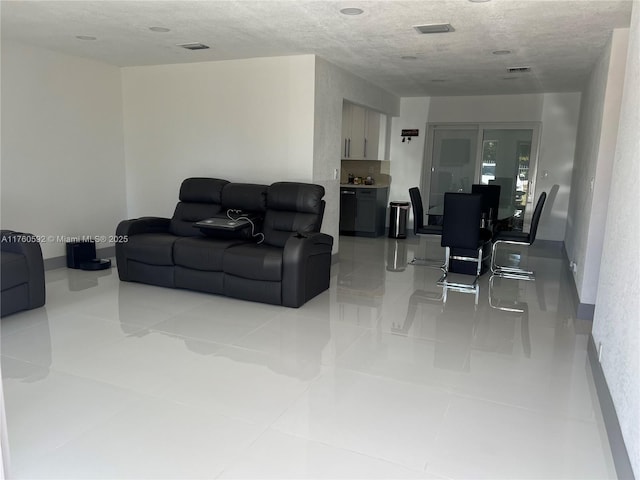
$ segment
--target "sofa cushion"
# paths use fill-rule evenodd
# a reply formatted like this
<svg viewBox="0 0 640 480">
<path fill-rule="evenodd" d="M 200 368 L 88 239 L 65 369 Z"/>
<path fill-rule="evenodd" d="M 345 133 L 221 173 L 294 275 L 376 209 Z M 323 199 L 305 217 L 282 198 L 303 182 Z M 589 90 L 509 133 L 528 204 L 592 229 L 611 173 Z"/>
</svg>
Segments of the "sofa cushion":
<svg viewBox="0 0 640 480">
<path fill-rule="evenodd" d="M 220 215 L 222 206 L 217 204 L 194 203 L 180 202 L 177 205 L 170 224 L 170 232 L 175 235 L 188 237 L 189 236 L 201 236 L 201 231 L 193 226 L 194 223 L 204 219 L 215 217 Z"/>
<path fill-rule="evenodd" d="M 220 239 L 205 237 L 192 237 L 188 238 L 179 238 L 174 245 L 174 260 L 176 265 L 198 270 L 207 271 L 214 271 L 221 272 L 223 269 L 223 257 L 225 250 L 231 246 L 243 243 L 243 240 L 233 239 Z"/>
<path fill-rule="evenodd" d="M 322 198 L 325 192 L 323 187 L 319 185 L 290 182 L 278 182 L 269 186 L 267 194 L 267 211 L 265 215 L 264 226 L 265 243 L 274 246 L 283 247 L 291 234 L 297 232 L 305 233 L 320 232 L 324 208 Z"/>
<path fill-rule="evenodd" d="M 235 183 L 229 183 L 222 189 L 222 200 L 223 210 L 226 214 L 227 209 L 236 209 L 245 212 L 249 212 L 253 213 L 264 212 L 266 209 L 267 186 L 259 184 Z"/>
<path fill-rule="evenodd" d="M 242 245 L 232 246 L 225 251 L 223 261 L 223 273 L 249 279 L 272 281 L 281 281 L 282 277 L 282 259 L 283 249 L 263 244 L 244 244 Z"/>
<path fill-rule="evenodd" d="M 179 196 L 180 202 L 199 203 L 207 203 L 222 204 L 222 193 L 224 186 L 230 183 L 226 180 L 209 178 L 194 177 L 185 179 L 181 185 Z"/>
<path fill-rule="evenodd" d="M 171 266 L 174 264 L 173 259 L 173 246 L 178 237 L 172 234 L 160 233 L 148 233 L 130 236 L 127 243 L 124 246 L 127 258 L 136 261 L 152 265 L 160 265 Z"/>
<path fill-rule="evenodd" d="M 1 290 L 3 291 L 18 285 L 26 283 L 29 281 L 29 270 L 27 264 L 27 260 L 25 256 L 18 253 L 3 251 L 1 255 L 1 273 L 0 278 Z"/>
<path fill-rule="evenodd" d="M 267 208 L 273 210 L 293 211 L 305 213 L 322 214 L 323 206 L 321 202 L 326 190 L 321 185 L 295 182 L 276 182 L 268 187 L 267 196 Z"/>
<path fill-rule="evenodd" d="M 208 218 L 215 216 L 220 213 L 222 209 L 221 204 L 223 187 L 229 183 L 225 180 L 210 178 L 203 178 L 196 177 L 185 179 L 182 183 L 179 196 L 180 201 L 177 205 L 170 223 L 170 232 L 175 235 L 184 236 L 197 236 L 202 235 L 198 229 L 193 227 L 193 223 Z"/>
</svg>

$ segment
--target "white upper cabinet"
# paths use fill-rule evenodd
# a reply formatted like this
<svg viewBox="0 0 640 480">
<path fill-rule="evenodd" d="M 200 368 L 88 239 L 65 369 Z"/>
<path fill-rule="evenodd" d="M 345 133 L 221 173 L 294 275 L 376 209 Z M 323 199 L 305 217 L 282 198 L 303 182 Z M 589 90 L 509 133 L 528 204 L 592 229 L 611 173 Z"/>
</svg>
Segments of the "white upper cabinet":
<svg viewBox="0 0 640 480">
<path fill-rule="evenodd" d="M 344 102 L 343 106 L 341 155 L 342 159 L 359 160 L 378 160 L 378 150 L 380 126 L 380 114 L 361 106 Z"/>
</svg>

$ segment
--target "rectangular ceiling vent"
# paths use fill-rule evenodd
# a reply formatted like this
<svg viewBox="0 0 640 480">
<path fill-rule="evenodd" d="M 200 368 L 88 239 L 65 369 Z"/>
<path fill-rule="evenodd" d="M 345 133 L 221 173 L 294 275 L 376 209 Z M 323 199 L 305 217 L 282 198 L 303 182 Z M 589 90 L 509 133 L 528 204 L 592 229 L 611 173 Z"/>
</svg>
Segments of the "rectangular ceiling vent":
<svg viewBox="0 0 640 480">
<path fill-rule="evenodd" d="M 525 66 L 521 66 L 523 67 L 512 67 L 508 68 L 508 72 L 513 73 L 522 73 L 531 72 L 531 67 Z"/>
<path fill-rule="evenodd" d="M 432 24 L 428 25 L 421 25 L 412 27 L 419 33 L 424 34 L 446 33 L 455 31 L 451 24 Z"/>
<path fill-rule="evenodd" d="M 190 50 L 198 50 L 209 49 L 210 47 L 204 44 L 197 42 L 193 43 L 178 44 L 177 46 Z"/>
</svg>

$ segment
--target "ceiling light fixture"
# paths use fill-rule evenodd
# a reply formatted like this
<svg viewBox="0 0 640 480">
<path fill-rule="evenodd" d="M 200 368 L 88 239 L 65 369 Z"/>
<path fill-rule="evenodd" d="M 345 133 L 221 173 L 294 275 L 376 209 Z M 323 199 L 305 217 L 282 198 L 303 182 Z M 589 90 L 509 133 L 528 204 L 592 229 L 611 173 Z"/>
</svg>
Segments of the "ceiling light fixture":
<svg viewBox="0 0 640 480">
<path fill-rule="evenodd" d="M 362 14 L 364 12 L 362 9 L 354 7 L 348 7 L 340 10 L 340 13 L 351 16 L 358 15 Z"/>
<path fill-rule="evenodd" d="M 424 34 L 446 33 L 455 31 L 451 24 L 431 24 L 427 25 L 420 25 L 412 27 L 419 33 Z"/>
<path fill-rule="evenodd" d="M 406 56 L 401 56 L 402 61 L 403 60 L 408 60 L 406 61 L 413 60 L 417 60 L 417 58 L 416 56 L 408 55 L 404 55 Z"/>
<path fill-rule="evenodd" d="M 507 55 L 512 53 L 511 50 L 506 50 L 506 49 L 504 50 L 496 50 L 492 52 L 492 54 L 497 55 Z"/>
<path fill-rule="evenodd" d="M 150 27 L 149 26 L 149 30 L 155 32 L 162 33 L 166 33 L 171 31 L 169 28 L 154 26 Z"/>
<path fill-rule="evenodd" d="M 211 48 L 207 45 L 197 42 L 191 42 L 193 43 L 177 44 L 177 46 L 190 50 L 200 50 L 207 49 Z"/>
<path fill-rule="evenodd" d="M 508 72 L 511 73 L 524 73 L 531 72 L 531 67 L 527 66 L 519 66 L 517 67 L 512 67 L 508 68 Z"/>
<path fill-rule="evenodd" d="M 476 3 L 485 3 L 490 1 L 492 0 L 468 0 L 469 2 Z"/>
<path fill-rule="evenodd" d="M 92 41 L 97 39 L 97 37 L 84 35 L 78 35 L 74 38 L 80 39 L 78 40 Z"/>
</svg>

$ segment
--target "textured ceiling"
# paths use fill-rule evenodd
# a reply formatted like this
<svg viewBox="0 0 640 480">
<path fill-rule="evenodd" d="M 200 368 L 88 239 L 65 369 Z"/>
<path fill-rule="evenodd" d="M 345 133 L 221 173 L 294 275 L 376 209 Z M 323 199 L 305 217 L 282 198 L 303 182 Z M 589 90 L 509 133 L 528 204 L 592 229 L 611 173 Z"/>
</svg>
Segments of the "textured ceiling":
<svg viewBox="0 0 640 480">
<path fill-rule="evenodd" d="M 237 1 L 229 0 L 187 1 L 3 1 L 0 8 L 2 39 L 17 41 L 120 66 L 163 64 L 302 54 L 315 54 L 400 96 L 470 95 L 574 91 L 580 90 L 614 28 L 629 27 L 632 0 L 495 0 L 479 3 L 462 0 L 431 0 L 329 1 L 286 0 Z M 433 23 L 451 23 L 455 32 L 420 36 L 412 26 Z M 201 42 L 211 46 L 209 50 L 189 51 L 175 45 L 188 42 Z M 359 7 L 365 12 L 358 16 L 344 16 L 338 11 L 346 7 Z M 507 67 L 531 66 L 531 73 L 508 74 Z M 167 34 L 148 30 L 153 26 L 171 28 Z M 95 36 L 95 41 L 77 40 L 76 35 Z M 512 50 L 510 55 L 493 55 L 493 50 Z M 415 56 L 415 60 L 403 60 L 401 56 Z"/>
</svg>

